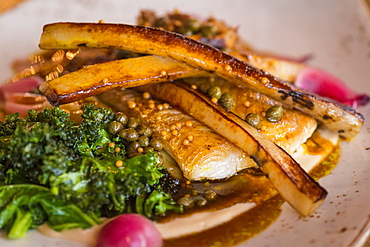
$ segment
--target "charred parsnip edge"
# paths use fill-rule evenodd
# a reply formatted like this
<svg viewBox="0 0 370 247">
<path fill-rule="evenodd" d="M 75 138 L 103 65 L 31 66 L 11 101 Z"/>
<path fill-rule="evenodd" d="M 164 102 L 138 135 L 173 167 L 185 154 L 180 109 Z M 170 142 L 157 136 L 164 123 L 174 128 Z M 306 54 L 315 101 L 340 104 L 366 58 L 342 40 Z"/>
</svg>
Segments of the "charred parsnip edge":
<svg viewBox="0 0 370 247">
<path fill-rule="evenodd" d="M 323 188 L 307 174 L 291 156 L 282 149 L 264 137 L 255 129 L 244 121 L 221 106 L 215 103 L 198 91 L 193 89 L 186 83 L 179 81 L 172 82 L 165 82 L 160 84 L 154 84 L 141 87 L 141 90 L 150 92 L 152 96 L 160 100 L 167 102 L 207 125 L 219 134 L 227 138 L 254 159 L 278 191 L 288 203 L 302 215 L 307 217 L 319 207 L 326 197 L 327 191 Z"/>
<path fill-rule="evenodd" d="M 307 67 L 304 63 L 277 58 L 272 56 L 264 55 L 249 53 L 243 53 L 231 52 L 230 54 L 242 60 L 247 62 L 253 66 L 262 70 L 266 71 L 272 75 L 288 82 L 293 83 L 300 71 Z"/>
<path fill-rule="evenodd" d="M 172 59 L 156 56 L 146 56 L 112 61 L 83 67 L 83 68 L 54 79 L 46 81 L 41 85 L 39 89 L 54 106 L 69 103 L 102 93 L 113 89 L 117 87 L 123 88 L 127 88 L 166 81 L 190 77 L 210 76 L 211 74 L 203 70 L 198 69 Z M 262 67 L 266 70 L 278 74 L 280 78 L 284 77 L 292 81 L 298 72 L 304 66 L 292 62 L 261 56 L 250 54 L 243 58 L 258 68 Z"/>
<path fill-rule="evenodd" d="M 183 62 L 189 65 L 215 74 L 228 80 L 235 81 L 277 100 L 302 111 L 323 123 L 330 129 L 349 139 L 357 135 L 360 130 L 364 120 L 363 116 L 349 107 L 329 99 L 310 94 L 297 89 L 291 84 L 283 81 L 262 70 L 255 68 L 248 63 L 212 47 L 182 35 L 159 29 L 132 25 L 100 23 L 52 23 L 44 26 L 39 46 L 42 49 L 75 49 L 80 47 L 113 48 L 167 57 Z"/>
<path fill-rule="evenodd" d="M 135 58 L 125 59 L 87 66 L 75 72 L 73 72 L 49 81 L 46 81 L 38 88 L 54 106 L 68 103 L 79 100 L 111 90 L 118 87 L 123 88 L 129 88 L 144 85 L 188 77 L 199 76 L 206 76 L 209 74 L 203 70 L 196 69 L 187 65 L 168 58 L 153 56 L 145 56 Z"/>
</svg>

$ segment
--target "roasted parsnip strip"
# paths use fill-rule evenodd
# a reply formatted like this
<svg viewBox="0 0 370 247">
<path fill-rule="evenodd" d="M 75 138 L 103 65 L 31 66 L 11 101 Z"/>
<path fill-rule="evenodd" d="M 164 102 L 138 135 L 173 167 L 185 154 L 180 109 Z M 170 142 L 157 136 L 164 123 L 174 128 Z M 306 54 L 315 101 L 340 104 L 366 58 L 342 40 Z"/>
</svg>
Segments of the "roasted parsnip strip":
<svg viewBox="0 0 370 247">
<path fill-rule="evenodd" d="M 154 84 L 142 87 L 142 89 L 151 93 L 153 97 L 167 102 L 207 125 L 217 133 L 227 138 L 254 159 L 275 187 L 288 203 L 300 213 L 304 216 L 311 214 L 324 200 L 327 194 L 325 190 L 306 173 L 292 157 L 282 149 L 264 137 L 255 129 L 242 120 L 219 105 L 214 103 L 200 92 L 193 89 L 186 83 L 179 81 L 172 82 L 166 82 L 159 84 Z"/>
<path fill-rule="evenodd" d="M 122 88 L 126 88 L 172 80 L 192 76 L 203 76 L 209 74 L 203 70 L 196 69 L 185 64 L 168 58 L 153 56 L 144 56 L 141 57 L 119 60 L 98 64 L 88 66 L 50 81 L 46 81 L 41 85 L 39 89 L 53 105 L 65 104 L 104 92 L 118 87 Z"/>
<path fill-rule="evenodd" d="M 300 62 L 293 61 L 277 58 L 272 56 L 264 55 L 249 53 L 245 53 L 231 52 L 230 54 L 247 62 L 253 66 L 262 70 L 266 71 L 272 75 L 288 82 L 293 83 L 299 72 L 307 66 Z"/>
<path fill-rule="evenodd" d="M 195 86 L 202 91 L 202 85 L 204 93 L 204 84 L 220 87 L 222 93 L 231 93 L 234 104 L 228 110 L 242 119 L 246 119 L 248 114 L 256 114 L 262 116 L 259 120 L 260 127 L 259 132 L 264 136 L 282 148 L 290 154 L 292 154 L 300 148 L 302 144 L 306 142 L 307 138 L 311 137 L 317 127 L 317 121 L 306 114 L 294 109 L 285 108 L 281 120 L 274 122 L 269 121 L 266 117 L 263 117 L 263 113 L 265 113 L 273 106 L 280 105 L 280 103 L 264 95 L 257 92 L 228 81 L 216 76 L 211 77 L 204 77 L 186 78 L 183 80 L 190 85 Z"/>
<path fill-rule="evenodd" d="M 292 85 L 281 80 L 262 70 L 258 69 L 243 61 L 208 45 L 178 34 L 158 29 L 139 26 L 120 24 L 92 23 L 56 23 L 45 25 L 44 27 L 39 46 L 42 49 L 72 49 L 80 47 L 114 48 L 168 57 L 207 71 L 229 80 L 236 81 L 264 94 L 302 111 L 324 123 L 330 129 L 336 131 L 344 137 L 351 138 L 358 134 L 363 123 L 363 116 L 351 108 L 331 100 L 307 93 L 297 89 Z"/>
</svg>

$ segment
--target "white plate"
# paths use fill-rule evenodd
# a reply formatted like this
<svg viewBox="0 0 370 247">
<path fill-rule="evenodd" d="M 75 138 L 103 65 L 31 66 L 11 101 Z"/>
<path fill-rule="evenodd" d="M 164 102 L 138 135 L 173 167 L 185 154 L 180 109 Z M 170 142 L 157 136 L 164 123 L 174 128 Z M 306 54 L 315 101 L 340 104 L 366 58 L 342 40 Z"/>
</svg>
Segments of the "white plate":
<svg viewBox="0 0 370 247">
<path fill-rule="evenodd" d="M 239 33 L 256 48 L 296 57 L 311 54 L 315 57 L 310 64 L 324 69 L 343 79 L 356 91 L 370 94 L 370 29 L 369 16 L 363 1 L 337 0 L 284 1 L 264 0 L 260 1 L 194 0 L 183 1 L 177 0 L 160 1 L 150 0 L 125 1 L 121 0 L 98 1 L 86 0 L 81 1 L 59 0 L 50 1 L 42 0 L 30 0 L 0 16 L 0 81 L 4 81 L 11 76 L 9 64 L 16 59 L 25 57 L 32 52 L 37 51 L 38 40 L 42 31 L 42 26 L 47 23 L 61 21 L 91 21 L 96 22 L 101 19 L 110 22 L 134 23 L 140 9 L 152 9 L 163 13 L 177 8 L 182 11 L 203 16 L 213 15 L 235 26 L 240 26 Z M 339 164 L 332 174 L 319 181 L 328 190 L 329 196 L 321 207 L 311 217 L 301 218 L 288 206 L 284 204 L 282 215 L 264 232 L 240 246 L 362 246 L 370 231 L 370 125 L 367 120 L 361 132 L 352 142 L 342 142 L 343 154 Z M 11 242 L 0 238 L 0 246 L 49 246 L 84 246 L 80 244 L 47 238 L 33 231 L 26 239 Z M 370 119 L 370 106 L 357 109 L 366 116 Z"/>
</svg>

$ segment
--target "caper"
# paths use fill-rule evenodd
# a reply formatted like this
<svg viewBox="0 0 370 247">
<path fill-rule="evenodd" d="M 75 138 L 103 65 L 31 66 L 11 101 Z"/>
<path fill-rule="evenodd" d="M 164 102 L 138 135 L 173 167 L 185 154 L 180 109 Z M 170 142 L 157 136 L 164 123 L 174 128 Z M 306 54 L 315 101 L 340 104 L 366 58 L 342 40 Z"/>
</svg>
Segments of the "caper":
<svg viewBox="0 0 370 247">
<path fill-rule="evenodd" d="M 113 135 L 116 134 L 123 129 L 123 127 L 122 123 L 121 123 L 117 121 L 111 121 L 108 125 L 108 132 Z"/>
<path fill-rule="evenodd" d="M 229 93 L 223 93 L 220 98 L 218 102 L 224 107 L 227 109 L 230 109 L 235 104 L 233 96 Z"/>
<path fill-rule="evenodd" d="M 156 27 L 161 27 L 163 28 L 168 20 L 168 18 L 166 17 L 162 17 L 157 19 L 156 18 L 154 25 Z"/>
<path fill-rule="evenodd" d="M 144 149 L 144 153 L 154 152 L 154 149 L 151 147 L 145 147 Z"/>
<path fill-rule="evenodd" d="M 183 29 L 179 31 L 179 33 L 184 35 L 185 36 L 189 36 L 193 35 L 193 33 L 190 29 L 183 27 L 185 28 L 181 28 Z"/>
<path fill-rule="evenodd" d="M 134 128 L 131 128 L 127 129 L 127 135 L 125 139 L 130 142 L 135 141 L 139 139 L 139 136 L 137 132 Z"/>
<path fill-rule="evenodd" d="M 200 30 L 201 26 L 201 24 L 198 20 L 194 19 L 188 19 L 186 25 L 187 23 L 187 27 L 194 33 Z"/>
<path fill-rule="evenodd" d="M 115 120 L 121 123 L 122 123 L 123 127 L 124 126 L 126 125 L 128 121 L 128 117 L 125 113 L 119 112 L 118 112 L 115 117 Z"/>
<path fill-rule="evenodd" d="M 134 141 L 135 142 L 131 142 L 127 147 L 127 153 L 136 153 L 138 149 L 140 146 L 138 142 Z"/>
<path fill-rule="evenodd" d="M 157 165 L 159 166 L 163 165 L 164 161 L 164 158 L 161 152 L 158 152 L 157 155 Z"/>
<path fill-rule="evenodd" d="M 213 86 L 209 88 L 207 92 L 207 95 L 212 98 L 220 99 L 221 95 L 222 95 L 220 87 L 216 86 Z"/>
<path fill-rule="evenodd" d="M 149 143 L 150 141 L 148 136 L 141 135 L 138 140 L 138 142 L 141 147 L 145 147 L 149 146 Z"/>
<path fill-rule="evenodd" d="M 191 196 L 196 196 L 200 193 L 196 190 L 191 190 L 190 193 Z"/>
<path fill-rule="evenodd" d="M 152 138 L 150 141 L 150 145 L 154 150 L 159 151 L 163 149 L 163 144 L 161 140 L 157 138 Z"/>
<path fill-rule="evenodd" d="M 150 137 L 152 133 L 152 129 L 148 126 L 146 124 L 142 124 L 140 125 L 136 128 L 136 129 L 139 135 L 143 135 L 149 137 Z"/>
<path fill-rule="evenodd" d="M 201 206 L 199 207 L 204 206 L 207 204 L 207 200 L 205 198 L 201 197 L 197 199 L 196 202 L 197 206 Z"/>
<path fill-rule="evenodd" d="M 126 139 L 128 134 L 128 129 L 124 129 L 120 131 L 119 130 L 118 134 L 121 138 Z"/>
<path fill-rule="evenodd" d="M 190 208 L 194 206 L 194 201 L 187 197 L 183 197 L 178 200 L 178 204 L 179 204 L 185 207 L 186 208 Z"/>
<path fill-rule="evenodd" d="M 204 36 L 208 38 L 214 37 L 217 33 L 218 32 L 218 28 L 214 25 L 207 25 L 202 27 L 201 31 L 203 35 Z"/>
<path fill-rule="evenodd" d="M 200 86 L 200 91 L 205 94 L 206 94 L 208 90 L 211 86 L 209 83 L 202 83 Z"/>
<path fill-rule="evenodd" d="M 250 113 L 246 116 L 245 120 L 248 124 L 257 129 L 260 129 L 261 127 L 261 121 L 259 115 L 258 115 L 254 113 Z"/>
<path fill-rule="evenodd" d="M 276 122 L 280 120 L 283 116 L 284 110 L 282 106 L 278 105 L 275 105 L 271 107 L 266 111 L 266 119 L 271 122 Z"/>
<path fill-rule="evenodd" d="M 205 190 L 204 197 L 208 200 L 212 200 L 216 198 L 217 196 L 216 192 L 213 190 L 207 190 L 206 192 Z"/>
<path fill-rule="evenodd" d="M 138 118 L 132 117 L 128 119 L 127 126 L 129 128 L 136 128 L 138 125 L 139 127 L 140 121 Z"/>
</svg>

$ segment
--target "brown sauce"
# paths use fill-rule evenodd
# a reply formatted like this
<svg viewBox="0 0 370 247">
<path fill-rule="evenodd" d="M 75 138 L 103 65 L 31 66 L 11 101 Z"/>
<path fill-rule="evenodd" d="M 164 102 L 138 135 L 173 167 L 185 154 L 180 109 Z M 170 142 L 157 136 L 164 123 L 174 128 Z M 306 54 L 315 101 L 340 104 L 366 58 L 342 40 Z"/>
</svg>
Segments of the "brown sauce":
<svg viewBox="0 0 370 247">
<path fill-rule="evenodd" d="M 305 148 L 307 153 L 311 155 L 324 155 L 327 153 L 331 152 L 331 151 L 333 148 L 333 143 L 328 140 L 322 137 L 318 132 L 314 132 L 312 136 L 303 144 Z"/>
<path fill-rule="evenodd" d="M 255 236 L 261 232 L 277 219 L 281 212 L 280 207 L 285 201 L 278 195 L 271 198 L 248 211 L 238 216 L 232 220 L 214 228 L 199 233 L 184 237 L 166 240 L 164 242 L 164 247 L 176 247 L 180 246 L 184 247 L 189 246 L 205 247 L 212 246 L 233 246 L 249 239 Z"/>
<path fill-rule="evenodd" d="M 191 198 L 202 196 L 203 192 L 211 189 L 217 193 L 217 197 L 213 200 L 209 200 L 205 206 L 195 206 L 191 208 L 185 209 L 185 212 L 181 214 L 172 214 L 158 221 L 162 223 L 169 221 L 175 218 L 187 217 L 190 215 L 195 213 L 216 211 L 232 206 L 238 203 L 255 202 L 253 203 L 260 204 L 278 193 L 276 191 L 265 176 L 254 176 L 245 172 L 223 181 L 207 182 L 194 182 L 188 185 L 181 194 L 183 196 L 187 196 Z M 196 190 L 200 195 L 194 196 L 190 195 L 192 190 Z"/>
<path fill-rule="evenodd" d="M 210 205 L 206 208 L 190 210 L 183 215 L 186 216 L 198 211 L 211 210 L 216 210 L 233 205 L 237 203 L 246 202 L 255 202 L 257 206 L 227 222 L 213 228 L 197 233 L 182 237 L 164 240 L 164 247 L 187 246 L 191 247 L 226 246 L 233 246 L 246 241 L 262 232 L 278 218 L 281 212 L 281 205 L 285 202 L 264 176 L 255 176 L 248 174 L 240 174 L 233 178 L 236 184 L 241 185 L 236 187 L 235 191 L 224 196 L 220 196 L 217 201 Z M 333 148 L 333 152 L 319 165 L 312 169 L 310 175 L 316 180 L 330 174 L 337 164 L 341 153 L 339 145 Z M 170 218 L 177 218 L 173 214 Z M 216 186 L 210 183 L 209 187 Z"/>
<path fill-rule="evenodd" d="M 341 156 L 341 149 L 339 145 L 337 145 L 337 147 L 336 145 L 330 154 L 329 154 L 321 164 L 312 169 L 309 173 L 312 178 L 316 180 L 320 180 L 319 179 L 328 175 L 332 172 L 338 163 Z"/>
</svg>

